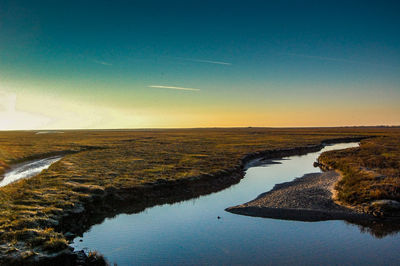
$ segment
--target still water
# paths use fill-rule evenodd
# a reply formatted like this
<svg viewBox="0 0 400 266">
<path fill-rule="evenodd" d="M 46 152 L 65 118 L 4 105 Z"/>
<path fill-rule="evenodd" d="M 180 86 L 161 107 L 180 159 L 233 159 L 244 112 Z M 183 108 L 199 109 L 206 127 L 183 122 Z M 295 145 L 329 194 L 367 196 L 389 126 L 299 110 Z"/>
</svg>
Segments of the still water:
<svg viewBox="0 0 400 266">
<path fill-rule="evenodd" d="M 122 214 L 94 226 L 81 237 L 76 238 L 72 246 L 77 249 L 96 250 L 103 254 L 109 262 L 121 265 L 174 265 L 181 264 L 192 265 L 205 264 L 210 265 L 223 264 L 227 265 L 236 264 L 256 265 L 275 264 L 332 264 L 363 265 L 367 264 L 396 265 L 400 264 L 400 234 L 393 235 L 378 239 L 367 233 L 362 233 L 357 226 L 340 221 L 310 222 L 300 222 L 251 217 L 232 214 L 224 211 L 225 208 L 243 203 L 253 199 L 260 194 L 273 188 L 274 184 L 290 181 L 307 173 L 321 172 L 312 166 L 321 152 L 358 146 L 357 142 L 327 146 L 322 151 L 300 156 L 294 156 L 276 160 L 280 164 L 271 164 L 249 168 L 241 182 L 222 191 L 183 202 L 152 207 L 138 214 Z"/>
<path fill-rule="evenodd" d="M 5 173 L 3 178 L 0 182 L 0 187 L 2 187 L 17 181 L 21 179 L 28 178 L 34 176 L 38 174 L 43 170 L 48 168 L 54 163 L 60 160 L 64 156 L 54 156 L 47 158 L 34 160 L 21 163 L 13 166 Z"/>
</svg>

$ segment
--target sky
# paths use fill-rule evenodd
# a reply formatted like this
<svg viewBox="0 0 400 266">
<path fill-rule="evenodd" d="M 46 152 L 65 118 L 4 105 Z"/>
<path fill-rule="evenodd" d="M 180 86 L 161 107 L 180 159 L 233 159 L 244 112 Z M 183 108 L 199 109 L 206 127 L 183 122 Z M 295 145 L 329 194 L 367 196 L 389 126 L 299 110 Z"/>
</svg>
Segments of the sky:
<svg viewBox="0 0 400 266">
<path fill-rule="evenodd" d="M 400 1 L 284 1 L 216 1 L 167 1 L 60 1 L 34 1 L 0 1 L 0 130 L 26 129 L 126 128 L 211 127 L 289 127 L 324 126 L 400 125 Z"/>
</svg>

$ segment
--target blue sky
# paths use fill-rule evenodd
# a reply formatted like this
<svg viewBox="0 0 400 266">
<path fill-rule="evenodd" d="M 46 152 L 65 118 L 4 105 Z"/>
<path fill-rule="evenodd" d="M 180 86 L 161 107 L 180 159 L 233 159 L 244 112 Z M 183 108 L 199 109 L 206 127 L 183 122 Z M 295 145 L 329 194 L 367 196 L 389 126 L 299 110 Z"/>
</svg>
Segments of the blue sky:
<svg viewBox="0 0 400 266">
<path fill-rule="evenodd" d="M 108 128 L 227 126 L 320 126 L 400 124 L 400 17 L 400 4 L 396 1 L 42 1 L 0 1 L 0 107 L 0 113 L 3 105 L 3 117 L 19 116 L 18 122 L 10 123 L 2 128 L 26 128 L 25 121 L 36 117 L 38 122 L 29 125 L 30 128 Z M 4 111 L 11 100 L 16 102 L 13 110 Z"/>
</svg>

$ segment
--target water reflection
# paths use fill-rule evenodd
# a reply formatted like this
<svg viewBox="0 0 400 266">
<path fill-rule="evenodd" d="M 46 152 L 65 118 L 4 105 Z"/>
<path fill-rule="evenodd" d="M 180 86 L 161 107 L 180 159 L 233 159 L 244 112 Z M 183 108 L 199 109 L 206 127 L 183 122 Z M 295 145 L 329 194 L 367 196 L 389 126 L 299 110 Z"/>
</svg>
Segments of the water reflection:
<svg viewBox="0 0 400 266">
<path fill-rule="evenodd" d="M 398 221 L 367 221 L 363 223 L 358 221 L 356 222 L 347 222 L 350 224 L 357 225 L 361 233 L 366 233 L 370 234 L 376 238 L 380 239 L 385 237 L 388 236 L 392 236 L 397 235 L 400 231 L 400 225 Z"/>
<path fill-rule="evenodd" d="M 31 177 L 39 174 L 42 170 L 46 169 L 51 165 L 56 162 L 60 160 L 63 156 L 55 156 L 47 158 L 34 160 L 21 163 L 14 166 L 9 170 L 5 173 L 3 178 L 0 182 L 0 188 L 7 185 L 18 180 Z"/>
<path fill-rule="evenodd" d="M 136 214 L 121 214 L 94 226 L 81 237 L 75 239 L 73 246 L 78 249 L 96 250 L 105 255 L 111 263 L 115 262 L 119 265 L 200 264 L 352 264 L 363 264 L 367 263 L 392 264 L 400 259 L 400 238 L 396 235 L 388 235 L 383 238 L 377 238 L 372 234 L 361 233 L 357 226 L 341 221 L 311 222 L 299 222 L 250 217 L 232 214 L 224 211 L 226 207 L 236 205 L 253 199 L 258 195 L 271 189 L 275 184 L 290 181 L 307 173 L 321 171 L 312 165 L 321 152 L 317 152 L 301 156 L 295 156 L 278 160 L 279 164 L 273 164 L 251 167 L 246 172 L 246 177 L 238 184 L 216 193 L 177 203 L 153 207 Z M 323 151 L 357 146 L 356 142 L 325 147 Z M 364 225 L 361 232 L 368 232 L 369 228 Z"/>
</svg>

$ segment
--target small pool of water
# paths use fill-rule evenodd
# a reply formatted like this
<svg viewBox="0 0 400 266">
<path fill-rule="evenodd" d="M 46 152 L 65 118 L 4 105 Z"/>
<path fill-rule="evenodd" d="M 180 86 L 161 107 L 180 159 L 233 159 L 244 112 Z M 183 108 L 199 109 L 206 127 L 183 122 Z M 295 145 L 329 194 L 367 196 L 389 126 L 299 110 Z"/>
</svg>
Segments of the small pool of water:
<svg viewBox="0 0 400 266">
<path fill-rule="evenodd" d="M 42 170 L 46 169 L 51 165 L 56 162 L 60 160 L 63 156 L 55 156 L 47 158 L 34 160 L 33 160 L 17 164 L 13 166 L 4 174 L 4 178 L 0 182 L 0 188 L 18 180 L 31 177 L 39 174 Z"/>
<path fill-rule="evenodd" d="M 274 184 L 290 181 L 307 173 L 320 172 L 319 168 L 314 168 L 313 164 L 321 152 L 358 146 L 358 142 L 327 146 L 322 151 L 300 156 L 294 156 L 277 160 L 281 164 L 271 164 L 248 168 L 244 179 L 237 184 L 219 192 L 178 203 L 156 206 L 136 214 L 122 214 L 94 226 L 81 237 L 76 238 L 72 246 L 79 250 L 97 250 L 105 256 L 110 263 L 121 265 L 174 265 L 223 264 L 227 265 L 304 264 L 345 264 L 349 265 L 380 264 L 394 265 L 400 262 L 400 235 L 392 235 L 379 239 L 367 233 L 362 233 L 357 226 L 342 221 L 308 222 L 287 221 L 236 215 L 224 211 L 225 208 L 243 203 L 253 199 L 260 194 L 273 188 Z"/>
</svg>

